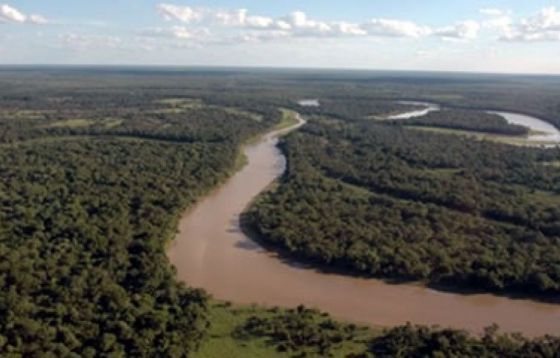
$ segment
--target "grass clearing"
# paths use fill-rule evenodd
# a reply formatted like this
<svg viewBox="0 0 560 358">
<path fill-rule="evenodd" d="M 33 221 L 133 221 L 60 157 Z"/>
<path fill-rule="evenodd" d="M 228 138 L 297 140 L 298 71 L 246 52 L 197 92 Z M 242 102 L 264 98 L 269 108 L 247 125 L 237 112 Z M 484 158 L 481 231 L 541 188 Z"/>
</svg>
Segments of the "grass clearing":
<svg viewBox="0 0 560 358">
<path fill-rule="evenodd" d="M 202 101 L 198 99 L 188 98 L 169 98 L 167 99 L 160 100 L 155 103 L 162 104 L 168 106 L 186 108 L 197 108 L 203 105 Z"/>
<path fill-rule="evenodd" d="M 263 338 L 256 338 L 244 339 L 234 338 L 233 334 L 236 328 L 244 324 L 248 318 L 255 315 L 259 317 L 270 317 L 276 312 L 282 312 L 282 309 L 266 308 L 255 306 L 244 306 L 230 305 L 226 303 L 217 301 L 213 301 L 210 306 L 210 319 L 212 323 L 208 336 L 202 343 L 199 351 L 192 356 L 195 358 L 219 358 L 223 357 L 234 358 L 241 358 L 252 357 L 259 358 L 292 357 L 294 353 L 285 353 L 279 352 Z M 358 354 L 364 352 L 367 344 L 375 335 L 375 331 L 369 328 L 361 327 L 358 336 L 354 341 L 346 342 L 333 352 L 333 356 L 342 358 L 352 354 Z"/>
<path fill-rule="evenodd" d="M 119 126 L 123 123 L 123 119 L 118 118 L 108 117 L 103 120 L 103 126 L 106 128 L 114 128 Z"/>
<path fill-rule="evenodd" d="M 288 356 L 279 353 L 272 347 L 267 344 L 264 339 L 245 340 L 241 341 L 233 337 L 233 333 L 237 327 L 241 325 L 251 316 L 257 314 L 266 314 L 266 310 L 250 307 L 231 307 L 224 303 L 216 302 L 212 302 L 210 310 L 210 319 L 212 323 L 208 336 L 202 343 L 199 351 L 192 356 L 195 358 L 213 358 L 226 357 L 231 358 L 260 357 L 265 358 L 284 357 Z"/>
<path fill-rule="evenodd" d="M 56 112 L 53 110 L 0 110 L 0 117 L 28 120 L 39 120 L 44 119 L 46 114 Z"/>
<path fill-rule="evenodd" d="M 295 125 L 299 123 L 298 118 L 298 113 L 294 111 L 287 109 L 280 109 L 282 116 L 281 120 L 275 125 L 274 130 L 280 130 Z"/>
<path fill-rule="evenodd" d="M 556 167 L 560 168 L 560 161 L 553 161 L 551 162 L 545 162 L 542 164 L 549 166 Z"/>
<path fill-rule="evenodd" d="M 54 122 L 51 123 L 47 125 L 47 127 L 54 128 L 73 128 L 86 127 L 91 125 L 95 122 L 93 120 L 85 119 L 65 119 L 67 120 L 62 120 Z"/>
</svg>

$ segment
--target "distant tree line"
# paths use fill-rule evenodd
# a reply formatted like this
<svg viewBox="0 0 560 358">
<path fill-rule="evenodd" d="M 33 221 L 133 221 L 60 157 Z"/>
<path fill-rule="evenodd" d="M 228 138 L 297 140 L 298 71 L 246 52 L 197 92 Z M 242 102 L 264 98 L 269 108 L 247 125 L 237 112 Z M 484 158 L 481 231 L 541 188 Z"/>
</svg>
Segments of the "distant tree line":
<svg viewBox="0 0 560 358">
<path fill-rule="evenodd" d="M 442 110 L 431 112 L 424 116 L 415 118 L 396 120 L 391 121 L 392 124 L 401 125 L 428 126 L 442 128 L 455 129 L 505 135 L 516 135 L 520 136 L 529 134 L 529 128 L 519 125 L 508 123 L 506 119 L 499 115 L 480 111 L 466 110 Z"/>
</svg>

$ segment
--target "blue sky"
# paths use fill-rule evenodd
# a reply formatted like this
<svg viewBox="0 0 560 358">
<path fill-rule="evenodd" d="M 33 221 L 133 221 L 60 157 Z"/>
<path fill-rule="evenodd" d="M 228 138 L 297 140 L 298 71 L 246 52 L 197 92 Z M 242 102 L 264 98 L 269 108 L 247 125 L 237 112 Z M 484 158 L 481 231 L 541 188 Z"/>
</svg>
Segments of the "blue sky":
<svg viewBox="0 0 560 358">
<path fill-rule="evenodd" d="M 429 0 L 423 1 L 414 0 L 280 1 L 205 1 L 101 0 L 91 1 L 49 0 L 0 0 L 0 64 L 109 64 L 310 67 L 539 73 L 560 73 L 560 1 L 480 0 L 458 1 Z"/>
</svg>

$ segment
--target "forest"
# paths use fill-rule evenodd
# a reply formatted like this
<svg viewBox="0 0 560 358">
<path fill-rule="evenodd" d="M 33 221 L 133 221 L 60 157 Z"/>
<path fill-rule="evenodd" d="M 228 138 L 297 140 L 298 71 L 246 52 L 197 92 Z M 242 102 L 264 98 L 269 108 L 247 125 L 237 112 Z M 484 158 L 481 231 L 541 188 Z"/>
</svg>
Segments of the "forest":
<svg viewBox="0 0 560 358">
<path fill-rule="evenodd" d="M 228 177 L 235 167 L 240 144 L 274 125 L 280 118 L 279 112 L 265 108 L 240 108 L 207 104 L 187 98 L 161 97 L 156 92 L 131 97 L 127 88 L 109 98 L 97 89 L 75 83 L 81 91 L 64 91 L 55 98 L 44 98 L 39 89 L 16 101 L 4 99 L 1 112 L 0 197 L 0 357 L 184 357 L 198 348 L 210 324 L 208 314 L 209 296 L 201 290 L 190 288 L 176 281 L 174 271 L 167 261 L 165 246 L 174 235 L 178 217 L 185 209 Z"/>
<path fill-rule="evenodd" d="M 399 280 L 420 280 L 429 284 L 472 289 L 557 296 L 560 291 L 560 168 L 546 164 L 560 159 L 560 149 L 532 149 L 412 130 L 365 121 L 352 122 L 315 117 L 297 133 L 290 134 L 281 145 L 288 158 L 288 171 L 277 189 L 264 195 L 244 216 L 245 225 L 257 231 L 262 242 L 283 250 L 288 254 L 327 267 L 369 276 Z"/>
<path fill-rule="evenodd" d="M 522 136 L 529 134 L 529 129 L 523 126 L 509 123 L 500 115 L 491 113 L 469 110 L 442 110 L 431 112 L 424 116 L 417 118 L 402 119 L 390 121 L 393 124 L 398 125 L 421 126 L 455 129 L 505 135 Z"/>
<path fill-rule="evenodd" d="M 475 109 L 499 109 L 530 113 L 547 118 L 558 118 L 560 108 L 551 93 L 560 87 L 560 81 L 521 77 L 507 78 L 349 72 L 243 70 L 239 69 L 192 70 L 109 68 L 32 68 L 0 67 L 0 342 L 0 357 L 190 357 L 215 338 L 215 330 L 229 324 L 239 309 L 216 303 L 206 292 L 178 282 L 166 256 L 166 246 L 175 235 L 178 216 L 229 177 L 237 167 L 240 145 L 279 124 L 282 107 L 300 111 L 310 119 L 308 124 L 281 143 L 288 158 L 288 171 L 277 190 L 262 197 L 244 218 L 246 224 L 258 229 L 264 242 L 319 265 L 363 275 L 482 289 L 554 295 L 560 290 L 560 186 L 559 150 L 528 149 L 416 131 L 373 121 L 372 117 L 414 108 L 397 102 L 402 99 L 422 99 Z M 377 331 L 337 321 L 316 310 L 301 306 L 293 309 L 255 309 L 246 319 L 236 316 L 235 325 L 224 335 L 234 348 L 259 345 L 285 356 L 431 356 L 454 355 L 555 357 L 559 344 L 553 336 L 531 339 L 497 333 L 493 328 L 480 338 L 458 330 L 408 325 Z M 297 102 L 300 98 L 321 98 L 322 107 L 300 107 Z"/>
</svg>

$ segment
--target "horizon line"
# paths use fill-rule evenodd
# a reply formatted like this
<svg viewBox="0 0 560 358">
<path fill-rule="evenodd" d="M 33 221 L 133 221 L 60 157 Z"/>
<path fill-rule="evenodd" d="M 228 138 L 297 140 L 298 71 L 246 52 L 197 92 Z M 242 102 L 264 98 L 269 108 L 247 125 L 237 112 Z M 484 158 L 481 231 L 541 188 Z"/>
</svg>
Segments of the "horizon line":
<svg viewBox="0 0 560 358">
<path fill-rule="evenodd" d="M 377 72 L 400 73 L 416 73 L 478 75 L 513 76 L 517 76 L 521 77 L 528 76 L 547 76 L 560 77 L 560 73 L 530 72 L 503 72 L 483 71 L 461 70 L 438 70 L 416 69 L 380 69 L 370 68 L 336 67 L 274 66 L 261 65 L 210 65 L 192 64 L 188 65 L 174 64 L 75 64 L 69 63 L 43 64 L 39 63 L 33 64 L 7 64 L 0 64 L 0 69 L 7 68 L 72 68 L 76 69 L 80 68 L 84 69 L 91 68 L 104 69 L 114 68 L 161 69 L 184 69 L 182 70 L 195 69 L 224 70 L 230 69 L 251 71 L 249 70 L 277 70 L 300 71 L 319 71 L 332 72 L 336 71 L 343 72 Z"/>
</svg>

